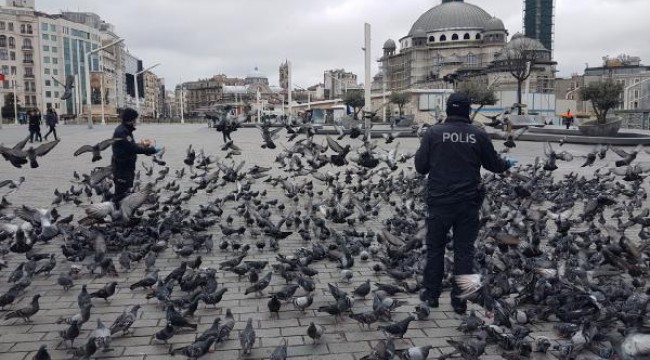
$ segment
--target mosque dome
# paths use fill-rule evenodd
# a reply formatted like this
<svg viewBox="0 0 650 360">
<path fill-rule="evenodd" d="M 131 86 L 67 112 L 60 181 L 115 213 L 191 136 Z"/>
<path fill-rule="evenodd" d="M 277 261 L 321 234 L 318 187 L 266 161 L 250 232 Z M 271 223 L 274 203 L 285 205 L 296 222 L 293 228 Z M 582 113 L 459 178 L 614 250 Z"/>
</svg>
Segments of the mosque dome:
<svg viewBox="0 0 650 360">
<path fill-rule="evenodd" d="M 466 3 L 461 0 L 444 0 L 443 3 L 432 8 L 420 16 L 418 20 L 412 26 L 409 36 L 413 37 L 418 30 L 428 33 L 446 30 L 459 29 L 483 29 L 486 23 L 494 18 L 481 8 L 475 5 Z"/>
<path fill-rule="evenodd" d="M 505 31 L 506 29 L 504 24 L 503 21 L 498 18 L 494 17 L 493 18 L 487 21 L 484 26 L 484 30 L 485 32 L 494 31 Z"/>
<path fill-rule="evenodd" d="M 396 50 L 396 44 L 394 40 L 390 39 L 387 39 L 383 46 L 384 51 L 385 50 L 392 51 Z"/>
</svg>

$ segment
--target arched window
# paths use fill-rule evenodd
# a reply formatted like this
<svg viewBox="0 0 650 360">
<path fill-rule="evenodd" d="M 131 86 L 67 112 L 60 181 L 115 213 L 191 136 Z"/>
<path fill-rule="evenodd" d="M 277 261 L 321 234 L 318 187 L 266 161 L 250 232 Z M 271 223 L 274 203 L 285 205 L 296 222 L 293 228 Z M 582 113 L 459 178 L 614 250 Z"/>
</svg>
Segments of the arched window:
<svg viewBox="0 0 650 360">
<path fill-rule="evenodd" d="M 25 24 L 21 24 L 20 26 L 21 30 L 21 34 L 22 32 L 23 34 L 26 32 L 26 28 Z"/>
<path fill-rule="evenodd" d="M 23 40 L 23 48 L 27 49 L 31 49 L 32 48 L 31 39 L 26 38 L 26 39 Z"/>
<path fill-rule="evenodd" d="M 0 47 L 5 48 L 3 47 L 7 47 L 7 37 L 4 35 L 0 35 Z"/>
<path fill-rule="evenodd" d="M 32 34 L 33 31 L 32 26 L 33 25 L 29 24 L 27 26 L 27 32 L 28 34 Z"/>
<path fill-rule="evenodd" d="M 441 35 L 439 39 L 441 41 L 446 41 L 447 39 L 446 40 L 446 35 Z"/>
<path fill-rule="evenodd" d="M 429 42 L 435 42 L 435 37 L 433 36 L 429 36 Z"/>
<path fill-rule="evenodd" d="M 466 33 L 464 36 L 464 40 L 470 40 L 470 38 L 471 38 L 469 33 Z"/>
<path fill-rule="evenodd" d="M 454 41 L 458 40 L 459 38 L 458 34 L 453 34 L 451 40 Z"/>
<path fill-rule="evenodd" d="M 13 37 L 9 37 L 8 40 L 8 44 L 9 48 L 15 48 L 15 38 Z"/>
<path fill-rule="evenodd" d="M 476 34 L 475 39 L 477 40 L 481 40 L 481 34 Z"/>
</svg>

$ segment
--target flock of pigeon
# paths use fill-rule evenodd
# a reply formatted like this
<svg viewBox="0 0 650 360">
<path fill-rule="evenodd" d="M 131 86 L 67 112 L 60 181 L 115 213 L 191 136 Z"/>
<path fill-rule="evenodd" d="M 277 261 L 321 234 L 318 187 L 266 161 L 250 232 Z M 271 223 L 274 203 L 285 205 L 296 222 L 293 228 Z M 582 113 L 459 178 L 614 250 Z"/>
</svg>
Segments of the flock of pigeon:
<svg viewBox="0 0 650 360">
<path fill-rule="evenodd" d="M 73 186 L 64 192 L 56 190 L 51 208 L 43 209 L 11 203 L 3 196 L 0 205 L 0 268 L 10 267 L 0 289 L 0 306 L 4 323 L 39 322 L 39 288 L 31 282 L 55 274 L 56 283 L 68 292 L 79 288 L 77 315 L 59 318 L 61 345 L 55 349 L 40 348 L 32 359 L 50 359 L 49 351 L 67 351 L 72 359 L 88 359 L 106 350 L 130 333 L 141 312 L 140 304 L 128 308 L 110 324 L 92 314 L 121 289 L 128 287 L 139 298 L 157 300 L 146 305 L 146 311 L 161 311 L 167 324 L 151 335 L 157 344 L 169 347 L 169 354 L 196 359 L 230 341 L 240 341 L 242 358 L 258 345 L 252 318 L 238 334 L 232 332 L 237 322 L 230 308 L 215 316 L 211 326 L 182 348 L 165 345 L 175 334 L 196 332 L 195 310 L 216 308 L 230 290 L 218 279 L 233 278 L 247 282 L 243 295 L 260 299 L 274 318 L 291 309 L 332 318 L 337 322 L 358 322 L 365 331 L 380 331 L 385 335 L 363 359 L 428 359 L 433 346 L 401 348 L 398 339 L 408 337 L 410 323 L 427 320 L 431 311 L 424 302 L 397 316 L 396 309 L 407 307 L 406 297 L 418 297 L 426 255 L 424 181 L 409 165 L 413 153 L 400 153 L 396 132 L 378 141 L 354 131 L 322 139 L 309 124 L 276 128 L 259 126 L 263 147 L 277 153 L 273 166 L 248 165 L 234 160 L 246 150 L 228 141 L 216 156 L 188 146 L 183 164 L 168 164 L 160 153 L 138 170 L 134 192 L 116 205 L 111 202 L 111 167 L 98 167 L 89 174 L 72 174 Z M 526 359 L 538 351 L 566 360 L 588 355 L 600 359 L 650 359 L 650 332 L 648 275 L 650 211 L 646 206 L 645 173 L 650 169 L 635 160 L 642 147 L 628 151 L 599 145 L 586 155 L 572 154 L 546 143 L 544 155 L 505 174 L 483 176 L 488 192 L 481 210 L 481 230 L 476 243 L 475 275 L 446 276 L 444 286 L 457 282 L 463 291 L 462 296 L 476 305 L 457 327 L 465 336 L 448 339 L 451 350 L 437 358 L 480 359 L 490 345 L 505 359 Z M 58 142 L 24 150 L 24 141 L 10 149 L 0 145 L 0 153 L 12 166 L 37 165 L 36 158 L 47 154 Z M 554 176 L 558 161 L 573 162 L 579 155 L 586 160 L 576 165 L 597 167 L 592 177 L 574 175 Z M 340 280 L 322 285 L 315 264 L 332 263 L 340 269 Z M 77 149 L 74 156 L 92 153 L 94 163 L 115 139 L 109 139 Z M 328 328 L 311 322 L 304 333 L 316 343 L 328 340 Z M 556 337 L 535 336 L 532 323 L 552 323 Z M 378 277 L 351 284 L 355 268 L 372 269 Z M 177 256 L 175 268 L 159 268 L 156 263 L 159 255 L 172 252 Z M 286 359 L 291 350 L 284 338 L 270 356 L 272 360 Z M 83 283 L 86 279 L 107 278 L 106 287 L 90 292 Z M 0 188 L 19 193 L 23 179 L 0 181 Z M 125 272 L 143 275 L 139 281 L 125 284 L 113 280 Z M 274 261 L 253 260 L 256 252 L 275 251 Z M 282 246 L 291 239 L 302 244 L 291 251 Z M 504 145 L 504 152 L 516 146 L 511 135 Z M 445 269 L 453 268 L 453 255 L 445 257 Z M 620 157 L 609 167 L 610 149 Z M 201 202 L 201 194 L 213 194 L 217 199 Z M 74 206 L 83 209 L 84 217 L 75 219 Z M 93 329 L 87 338 L 80 338 L 82 328 Z M 61 250 L 47 253 L 49 243 Z M 277 140 L 286 131 L 286 141 Z"/>
</svg>

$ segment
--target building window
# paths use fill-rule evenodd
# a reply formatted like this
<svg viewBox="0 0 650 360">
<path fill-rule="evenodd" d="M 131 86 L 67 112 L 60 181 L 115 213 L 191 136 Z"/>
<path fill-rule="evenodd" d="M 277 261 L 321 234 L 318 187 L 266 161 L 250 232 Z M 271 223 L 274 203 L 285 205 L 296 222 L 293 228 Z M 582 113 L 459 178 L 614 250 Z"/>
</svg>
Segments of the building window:
<svg viewBox="0 0 650 360">
<path fill-rule="evenodd" d="M 16 59 L 16 52 L 12 51 L 10 53 L 10 60 L 15 61 Z"/>
<path fill-rule="evenodd" d="M 635 78 L 634 80 L 634 84 L 636 84 L 640 82 L 640 79 L 639 78 Z"/>
<path fill-rule="evenodd" d="M 10 22 L 8 24 L 8 30 L 13 32 L 14 30 L 14 23 Z"/>
<path fill-rule="evenodd" d="M 27 24 L 27 32 L 28 34 L 32 34 L 33 33 L 32 26 L 31 24 Z"/>
<path fill-rule="evenodd" d="M 23 42 L 23 48 L 26 49 L 32 49 L 32 46 L 31 39 L 24 39 Z"/>
<path fill-rule="evenodd" d="M 446 41 L 447 39 L 446 40 L 446 35 L 441 35 L 439 40 L 442 41 Z"/>
<path fill-rule="evenodd" d="M 54 97 L 57 98 L 59 98 L 59 92 L 57 91 L 54 92 Z"/>
<path fill-rule="evenodd" d="M 43 51 L 45 52 L 49 52 L 49 48 L 50 49 L 48 45 L 43 45 Z"/>
<path fill-rule="evenodd" d="M 13 37 L 8 37 L 8 47 L 13 49 L 14 47 L 15 49 L 15 38 Z"/>
<path fill-rule="evenodd" d="M 15 66 L 11 66 L 11 75 L 16 75 L 17 73 L 17 67 Z"/>
<path fill-rule="evenodd" d="M 7 47 L 7 37 L 4 35 L 0 35 L 0 47 Z"/>
<path fill-rule="evenodd" d="M 634 90 L 634 98 L 637 99 L 639 98 L 639 90 Z"/>
<path fill-rule="evenodd" d="M 52 74 L 56 76 L 57 74 L 58 76 L 58 69 L 53 69 L 52 72 Z"/>
<path fill-rule="evenodd" d="M 55 41 L 57 41 L 57 39 L 56 35 L 51 35 L 50 38 L 50 40 Z"/>
<path fill-rule="evenodd" d="M 481 40 L 481 34 L 476 34 L 475 39 L 477 40 Z"/>
<path fill-rule="evenodd" d="M 429 42 L 435 42 L 435 37 L 433 36 L 429 36 Z"/>
<path fill-rule="evenodd" d="M 47 98 L 51 98 L 52 96 L 51 91 L 46 91 L 45 94 Z"/>
<path fill-rule="evenodd" d="M 24 34 L 26 31 L 26 26 L 25 24 L 21 24 L 20 27 L 21 34 L 22 33 Z"/>
<path fill-rule="evenodd" d="M 43 35 L 42 33 L 42 39 L 45 40 L 49 40 L 49 35 L 44 33 Z"/>
<path fill-rule="evenodd" d="M 466 33 L 464 36 L 464 40 L 470 40 L 471 38 L 469 33 Z"/>
<path fill-rule="evenodd" d="M 32 96 L 31 99 L 33 105 L 37 105 L 37 103 L 36 96 Z"/>
<path fill-rule="evenodd" d="M 5 23 L 4 21 L 0 21 L 0 30 L 5 30 Z"/>
<path fill-rule="evenodd" d="M 451 40 L 454 41 L 458 40 L 459 38 L 458 34 L 453 34 Z"/>
<path fill-rule="evenodd" d="M 47 31 L 48 29 L 48 24 L 46 23 L 42 23 L 41 26 L 41 30 L 43 31 Z"/>
<path fill-rule="evenodd" d="M 50 75 L 50 69 L 48 68 L 44 68 L 44 74 L 49 75 Z"/>
<path fill-rule="evenodd" d="M 52 32 L 56 32 L 56 25 L 52 24 L 50 24 L 50 31 Z"/>
<path fill-rule="evenodd" d="M 45 86 L 51 86 L 51 80 L 45 80 Z"/>
<path fill-rule="evenodd" d="M 51 50 L 53 53 L 57 53 L 58 52 L 58 48 L 56 46 L 52 46 L 51 49 Z"/>
<path fill-rule="evenodd" d="M 43 58 L 44 62 L 44 63 L 49 64 L 50 62 L 50 57 L 46 56 Z"/>
<path fill-rule="evenodd" d="M 52 63 L 54 64 L 58 64 L 58 58 L 54 57 L 52 59 Z"/>
</svg>

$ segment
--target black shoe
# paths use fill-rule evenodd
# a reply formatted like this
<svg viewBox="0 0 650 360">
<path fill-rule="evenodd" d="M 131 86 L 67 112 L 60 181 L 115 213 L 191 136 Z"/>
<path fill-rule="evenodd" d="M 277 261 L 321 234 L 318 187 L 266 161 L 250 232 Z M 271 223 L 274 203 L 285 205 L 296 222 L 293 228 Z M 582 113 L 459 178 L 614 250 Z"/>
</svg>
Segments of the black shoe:
<svg viewBox="0 0 650 360">
<path fill-rule="evenodd" d="M 456 314 L 462 315 L 466 314 L 467 310 L 467 302 L 452 298 L 451 304 L 453 309 Z"/>
<path fill-rule="evenodd" d="M 437 297 L 433 297 L 428 294 L 426 290 L 420 293 L 420 300 L 425 303 L 431 308 L 438 308 L 439 306 L 439 301 Z"/>
</svg>

